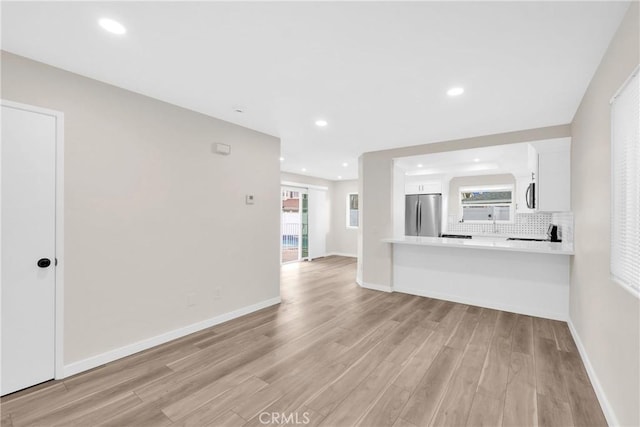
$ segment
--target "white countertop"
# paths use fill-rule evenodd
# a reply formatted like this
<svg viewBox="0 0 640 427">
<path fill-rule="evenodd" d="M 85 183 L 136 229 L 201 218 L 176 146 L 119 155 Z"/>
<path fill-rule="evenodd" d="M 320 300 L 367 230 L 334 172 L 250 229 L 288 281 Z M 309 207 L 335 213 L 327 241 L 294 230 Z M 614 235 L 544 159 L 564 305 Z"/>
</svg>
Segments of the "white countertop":
<svg viewBox="0 0 640 427">
<path fill-rule="evenodd" d="M 470 239 L 430 237 L 412 236 L 401 236 L 399 237 L 381 239 L 384 242 L 396 244 L 401 244 L 423 246 L 434 246 L 475 249 L 537 253 L 560 255 L 574 255 L 574 250 L 573 245 L 569 243 L 557 242 L 524 241 L 508 240 L 504 236 L 498 237 L 475 237 Z"/>
</svg>

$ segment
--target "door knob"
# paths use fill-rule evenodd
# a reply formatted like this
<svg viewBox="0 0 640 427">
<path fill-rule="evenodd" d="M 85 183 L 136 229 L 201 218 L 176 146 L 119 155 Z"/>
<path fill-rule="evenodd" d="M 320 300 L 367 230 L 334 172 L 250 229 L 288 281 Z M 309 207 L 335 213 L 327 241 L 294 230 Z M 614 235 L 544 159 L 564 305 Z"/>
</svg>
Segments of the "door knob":
<svg viewBox="0 0 640 427">
<path fill-rule="evenodd" d="M 50 266 L 51 264 L 51 260 L 47 258 L 42 258 L 37 261 L 37 266 L 41 268 L 45 268 Z"/>
</svg>

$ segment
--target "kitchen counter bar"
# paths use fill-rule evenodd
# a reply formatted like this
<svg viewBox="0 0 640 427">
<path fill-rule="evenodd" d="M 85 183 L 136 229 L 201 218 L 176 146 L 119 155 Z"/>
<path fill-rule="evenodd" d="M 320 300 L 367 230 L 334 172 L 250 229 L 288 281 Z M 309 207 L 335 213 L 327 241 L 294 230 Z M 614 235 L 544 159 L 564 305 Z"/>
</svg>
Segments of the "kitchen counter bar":
<svg viewBox="0 0 640 427">
<path fill-rule="evenodd" d="M 458 248 L 463 248 L 487 250 L 520 252 L 550 254 L 555 255 L 574 255 L 573 244 L 558 242 L 522 241 L 512 240 L 508 240 L 504 237 L 476 237 L 469 239 L 431 237 L 409 236 L 400 236 L 402 237 L 388 238 L 381 240 L 384 242 L 396 244 Z"/>
<path fill-rule="evenodd" d="M 391 291 L 423 296 L 551 319 L 564 320 L 568 319 L 569 279 L 569 267 L 573 248 L 566 244 L 547 242 L 509 241 L 504 238 L 484 237 L 468 239 L 421 237 L 401 237 L 382 240 L 392 245 L 393 268 Z"/>
</svg>

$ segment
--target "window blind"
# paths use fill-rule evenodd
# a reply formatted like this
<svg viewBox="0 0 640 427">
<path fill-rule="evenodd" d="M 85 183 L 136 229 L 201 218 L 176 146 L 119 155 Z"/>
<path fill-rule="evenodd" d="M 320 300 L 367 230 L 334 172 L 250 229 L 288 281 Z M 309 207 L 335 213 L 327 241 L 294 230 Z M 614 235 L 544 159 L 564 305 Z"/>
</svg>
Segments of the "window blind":
<svg viewBox="0 0 640 427">
<path fill-rule="evenodd" d="M 611 233 L 611 275 L 613 280 L 629 290 L 636 296 L 640 296 L 640 85 L 638 73 L 638 67 L 612 100 L 611 105 L 612 192 Z"/>
</svg>

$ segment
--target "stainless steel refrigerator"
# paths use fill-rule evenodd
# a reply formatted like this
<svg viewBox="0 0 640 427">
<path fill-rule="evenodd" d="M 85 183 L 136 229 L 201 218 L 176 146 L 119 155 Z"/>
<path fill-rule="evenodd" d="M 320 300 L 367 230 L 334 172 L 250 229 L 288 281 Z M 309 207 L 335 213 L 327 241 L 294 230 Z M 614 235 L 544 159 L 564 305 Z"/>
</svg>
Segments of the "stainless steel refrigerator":
<svg viewBox="0 0 640 427">
<path fill-rule="evenodd" d="M 406 195 L 405 204 L 405 235 L 410 236 L 428 236 L 439 237 L 441 233 L 442 201 L 442 194 L 436 194 Z"/>
</svg>

